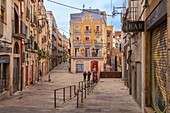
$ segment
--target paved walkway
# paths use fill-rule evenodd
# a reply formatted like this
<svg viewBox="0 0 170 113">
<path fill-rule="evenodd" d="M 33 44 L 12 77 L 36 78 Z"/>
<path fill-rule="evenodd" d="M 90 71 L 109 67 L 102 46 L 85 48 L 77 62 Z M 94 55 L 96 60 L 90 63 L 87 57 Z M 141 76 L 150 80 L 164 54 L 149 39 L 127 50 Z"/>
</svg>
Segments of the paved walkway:
<svg viewBox="0 0 170 113">
<path fill-rule="evenodd" d="M 54 89 L 66 86 L 76 84 L 74 85 L 78 85 L 78 82 L 82 80 L 82 74 L 69 74 L 66 69 L 67 68 L 60 68 L 63 67 L 67 67 L 67 63 L 63 64 L 61 64 L 55 68 L 50 72 L 51 76 L 51 82 L 45 82 L 47 81 L 47 77 L 43 77 L 43 82 L 37 83 L 33 85 L 21 92 L 17 92 L 14 96 L 8 98 L 1 101 L 0 102 L 0 113 L 140 113 L 140 111 L 138 107 L 134 101 L 133 101 L 132 97 L 128 95 L 128 90 L 120 80 L 121 79 L 101 79 L 97 86 L 95 87 L 94 92 L 87 96 L 87 99 L 84 99 L 84 103 L 80 104 L 80 108 L 76 108 L 76 98 L 75 98 L 62 106 L 55 109 L 54 108 L 53 95 L 53 91 Z"/>
</svg>

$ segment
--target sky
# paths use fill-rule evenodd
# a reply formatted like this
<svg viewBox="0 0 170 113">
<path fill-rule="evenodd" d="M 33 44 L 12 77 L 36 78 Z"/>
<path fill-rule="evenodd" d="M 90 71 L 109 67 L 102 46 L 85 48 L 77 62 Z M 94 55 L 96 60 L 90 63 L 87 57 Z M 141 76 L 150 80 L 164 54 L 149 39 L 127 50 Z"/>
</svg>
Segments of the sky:
<svg viewBox="0 0 170 113">
<path fill-rule="evenodd" d="M 102 11 L 106 11 L 106 14 L 111 15 L 112 15 L 113 8 L 112 8 L 113 6 L 117 7 L 121 7 L 123 3 L 126 0 L 50 0 L 53 1 L 57 2 L 71 6 L 77 7 L 78 8 L 83 9 L 83 3 L 85 6 L 84 10 L 85 9 L 89 9 L 91 6 L 91 9 L 98 9 Z M 65 34 L 69 39 L 69 28 L 70 14 L 75 13 L 79 13 L 82 11 L 74 9 L 73 9 L 50 2 L 47 0 L 43 0 L 45 1 L 44 4 L 46 8 L 46 11 L 52 11 L 56 21 L 57 27 L 58 25 L 59 31 L 63 34 Z M 112 25 L 114 27 L 114 31 L 121 30 L 121 25 L 122 27 L 121 21 L 121 17 L 119 14 L 113 17 L 111 16 L 107 16 L 107 25 Z M 117 11 L 120 12 L 120 11 L 121 10 Z M 112 2 L 112 6 L 111 4 Z"/>
</svg>

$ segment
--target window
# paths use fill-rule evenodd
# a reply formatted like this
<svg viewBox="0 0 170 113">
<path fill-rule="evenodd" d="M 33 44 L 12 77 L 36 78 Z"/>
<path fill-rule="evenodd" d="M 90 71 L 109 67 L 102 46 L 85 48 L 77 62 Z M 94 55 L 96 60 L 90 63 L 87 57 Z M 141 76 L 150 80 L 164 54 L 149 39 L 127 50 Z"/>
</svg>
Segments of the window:
<svg viewBox="0 0 170 113">
<path fill-rule="evenodd" d="M 75 56 L 79 56 L 79 48 L 75 48 Z"/>
<path fill-rule="evenodd" d="M 90 52 L 89 48 L 85 48 L 85 57 L 86 57 L 90 56 Z"/>
<path fill-rule="evenodd" d="M 28 41 L 28 27 L 26 25 L 26 41 Z"/>
<path fill-rule="evenodd" d="M 79 31 L 79 26 L 75 26 L 75 31 Z"/>
<path fill-rule="evenodd" d="M 75 40 L 79 40 L 79 37 L 77 36 L 76 35 Z"/>
<path fill-rule="evenodd" d="M 86 30 L 88 31 L 89 30 L 89 26 L 86 26 Z"/>
<path fill-rule="evenodd" d="M 100 37 L 98 36 L 96 36 L 96 42 L 100 42 Z"/>
<path fill-rule="evenodd" d="M 16 42 L 14 46 L 14 54 L 19 54 L 19 44 Z"/>
<path fill-rule="evenodd" d="M 96 26 L 96 31 L 99 31 L 99 26 Z"/>
<path fill-rule="evenodd" d="M 89 40 L 89 37 L 86 37 L 85 40 Z"/>
</svg>

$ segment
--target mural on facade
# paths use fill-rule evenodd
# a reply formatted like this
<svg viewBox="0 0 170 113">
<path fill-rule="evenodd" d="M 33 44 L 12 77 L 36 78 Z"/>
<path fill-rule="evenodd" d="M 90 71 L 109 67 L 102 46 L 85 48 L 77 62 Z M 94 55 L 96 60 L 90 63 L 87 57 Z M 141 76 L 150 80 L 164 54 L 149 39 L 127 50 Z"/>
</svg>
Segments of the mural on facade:
<svg viewBox="0 0 170 113">
<path fill-rule="evenodd" d="M 166 81 L 167 68 L 166 64 L 167 58 L 167 52 L 166 54 L 167 46 L 167 38 L 166 29 L 165 25 L 164 25 L 160 27 L 155 29 L 152 34 L 152 38 L 151 57 L 151 65 L 152 83 L 152 104 L 156 112 L 161 113 L 166 113 L 167 99 L 167 94 L 166 85 L 167 79 Z"/>
</svg>

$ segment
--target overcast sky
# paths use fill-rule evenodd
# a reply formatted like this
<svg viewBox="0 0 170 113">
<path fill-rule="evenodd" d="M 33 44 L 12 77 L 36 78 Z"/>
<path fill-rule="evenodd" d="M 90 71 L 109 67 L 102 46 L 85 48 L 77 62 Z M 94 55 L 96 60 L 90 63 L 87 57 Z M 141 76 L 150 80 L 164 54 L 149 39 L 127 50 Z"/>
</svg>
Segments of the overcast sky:
<svg viewBox="0 0 170 113">
<path fill-rule="evenodd" d="M 83 8 L 83 4 L 85 5 L 85 9 L 89 9 L 91 6 L 91 9 L 98 9 L 102 11 L 106 11 L 107 14 L 111 15 L 112 13 L 113 8 L 110 7 L 113 6 L 119 7 L 123 5 L 121 4 L 126 0 L 52 0 L 60 3 L 72 6 L 82 9 Z M 58 27 L 61 33 L 64 33 L 69 39 L 69 28 L 70 14 L 75 13 L 80 13 L 81 11 L 74 9 L 73 9 L 56 4 L 52 3 L 47 0 L 45 0 L 45 6 L 47 11 L 52 11 L 56 21 Z M 121 30 L 120 14 L 116 16 L 112 17 L 107 16 L 107 24 L 109 25 L 113 25 L 114 27 L 114 31 Z M 65 30 L 67 32 L 64 32 Z M 111 4 L 112 1 L 112 5 Z M 64 31 L 62 31 L 63 29 Z"/>
</svg>

